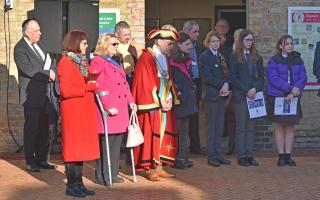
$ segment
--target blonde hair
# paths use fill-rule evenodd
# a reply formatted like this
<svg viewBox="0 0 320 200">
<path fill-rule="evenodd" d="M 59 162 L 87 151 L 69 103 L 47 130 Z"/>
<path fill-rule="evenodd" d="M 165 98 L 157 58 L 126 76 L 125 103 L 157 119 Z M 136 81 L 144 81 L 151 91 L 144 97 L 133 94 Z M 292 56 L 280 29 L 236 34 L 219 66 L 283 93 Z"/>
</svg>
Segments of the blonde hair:
<svg viewBox="0 0 320 200">
<path fill-rule="evenodd" d="M 220 34 L 217 32 L 213 30 L 211 31 L 209 31 L 206 36 L 203 42 L 203 45 L 207 48 L 209 48 L 209 44 L 210 44 L 211 37 L 215 36 L 216 37 L 221 41 L 221 34 Z"/>
<path fill-rule="evenodd" d="M 99 35 L 99 37 L 97 43 L 97 44 L 94 51 L 94 55 L 107 55 L 109 54 L 108 49 L 109 44 L 110 46 L 110 39 L 113 38 L 118 38 L 113 34 L 107 33 L 109 34 L 103 34 Z"/>
</svg>

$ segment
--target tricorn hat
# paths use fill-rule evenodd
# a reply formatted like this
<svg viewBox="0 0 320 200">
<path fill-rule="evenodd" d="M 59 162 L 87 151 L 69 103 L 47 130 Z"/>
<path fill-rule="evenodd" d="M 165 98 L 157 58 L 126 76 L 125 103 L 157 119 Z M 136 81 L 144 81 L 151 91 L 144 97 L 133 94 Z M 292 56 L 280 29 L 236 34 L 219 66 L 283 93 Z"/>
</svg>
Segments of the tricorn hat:
<svg viewBox="0 0 320 200">
<path fill-rule="evenodd" d="M 175 32 L 168 29 L 156 29 L 152 30 L 148 33 L 147 38 L 148 39 L 165 39 L 172 40 L 174 41 L 179 40 L 179 34 Z"/>
</svg>

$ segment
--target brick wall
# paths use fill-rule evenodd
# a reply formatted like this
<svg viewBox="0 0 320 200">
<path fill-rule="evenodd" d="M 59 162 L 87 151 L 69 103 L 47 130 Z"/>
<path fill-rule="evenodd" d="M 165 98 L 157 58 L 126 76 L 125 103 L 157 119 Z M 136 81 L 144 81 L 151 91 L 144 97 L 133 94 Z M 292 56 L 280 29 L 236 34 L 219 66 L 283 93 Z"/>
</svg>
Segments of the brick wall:
<svg viewBox="0 0 320 200">
<path fill-rule="evenodd" d="M 20 0 L 14 2 L 14 9 L 6 13 L 6 23 L 9 15 L 10 23 L 10 42 L 8 41 L 9 33 L 5 35 L 4 26 L 4 21 L 3 17 L 0 17 L 0 47 L 1 51 L 0 56 L 0 152 L 11 152 L 17 150 L 17 147 L 13 141 L 9 133 L 6 108 L 7 108 L 7 96 L 8 98 L 8 109 L 10 126 L 13 134 L 16 138 L 19 144 L 23 144 L 23 126 L 24 122 L 23 109 L 18 102 L 18 76 L 17 69 L 13 60 L 13 47 L 22 36 L 21 31 L 21 24 L 27 17 L 27 12 L 34 9 L 34 0 Z M 100 8 L 120 8 L 121 20 L 125 20 L 131 25 L 132 33 L 134 40 L 134 44 L 138 49 L 138 53 L 144 46 L 144 0 L 109 0 L 100 2 Z M 6 50 L 5 37 L 7 37 L 7 41 L 10 46 L 10 68 L 7 64 L 8 60 L 6 59 L 5 48 Z M 8 80 L 8 68 L 10 72 L 9 79 L 9 92 L 7 92 Z M 3 16 L 4 11 L 2 6 L 0 6 L 0 12 Z"/>
<path fill-rule="evenodd" d="M 145 17 L 145 0 L 108 0 L 106 1 L 100 1 L 100 8 L 120 8 L 120 20 L 127 21 L 130 26 L 132 33 L 133 42 L 131 43 L 138 49 L 138 53 L 140 56 L 140 50 L 144 48 L 145 46 L 144 31 Z"/>
<path fill-rule="evenodd" d="M 0 6 L 0 12 L 2 16 L 0 19 L 0 47 L 1 51 L 0 58 L 0 152 L 4 152 L 13 151 L 17 149 L 17 147 L 13 141 L 9 133 L 8 122 L 8 117 L 9 117 L 10 126 L 13 134 L 17 140 L 19 144 L 22 144 L 23 136 L 23 122 L 24 124 L 23 110 L 18 101 L 18 92 L 17 69 L 13 60 L 13 47 L 22 36 L 21 31 L 21 24 L 27 17 L 27 12 L 33 9 L 34 5 L 33 0 L 25 0 L 21 1 L 14 1 L 14 9 L 10 11 L 5 14 L 6 20 L 4 21 L 3 15 L 4 11 L 2 6 Z M 7 57 L 6 52 L 6 42 L 5 38 L 7 38 L 7 50 L 10 51 L 10 57 Z M 7 32 L 5 34 L 4 22 L 8 25 L 6 28 Z M 10 27 L 10 42 L 9 39 L 9 32 L 8 27 Z M 9 87 L 9 92 L 7 92 L 7 87 Z M 8 106 L 8 116 L 7 114 L 7 104 Z M 9 24 L 8 21 L 8 17 L 9 19 Z M 6 59 L 9 58 L 10 60 Z"/>
<path fill-rule="evenodd" d="M 320 6 L 320 1 L 316 0 L 286 0 L 282 1 L 276 0 L 248 0 L 248 27 L 257 35 L 257 42 L 256 44 L 257 48 L 263 56 L 265 65 L 274 52 L 276 41 L 281 35 L 287 33 L 287 7 L 292 6 Z M 302 101 L 302 106 L 304 118 L 296 128 L 296 134 L 295 147 L 302 148 L 320 148 L 320 126 L 319 119 L 320 115 L 317 108 L 320 100 L 316 95 L 316 91 L 305 91 Z M 259 149 L 262 148 L 275 148 L 273 133 L 272 134 L 273 128 L 269 122 L 262 120 L 258 122 L 255 147 Z"/>
</svg>

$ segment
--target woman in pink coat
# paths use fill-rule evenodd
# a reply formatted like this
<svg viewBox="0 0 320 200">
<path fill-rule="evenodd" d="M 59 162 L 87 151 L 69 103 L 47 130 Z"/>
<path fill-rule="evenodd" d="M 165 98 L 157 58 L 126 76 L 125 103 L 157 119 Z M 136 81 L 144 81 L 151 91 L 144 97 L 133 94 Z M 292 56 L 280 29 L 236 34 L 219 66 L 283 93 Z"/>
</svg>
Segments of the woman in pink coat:
<svg viewBox="0 0 320 200">
<path fill-rule="evenodd" d="M 127 133 L 129 121 L 129 107 L 136 112 L 137 108 L 132 97 L 123 67 L 113 58 L 117 53 L 118 40 L 114 34 L 102 34 L 99 38 L 94 54 L 96 55 L 91 62 L 91 70 L 99 74 L 97 80 L 98 86 L 96 93 L 103 91 L 107 91 L 108 95 L 102 97 L 101 99 L 104 109 L 109 111 L 110 114 L 107 119 L 109 142 L 112 182 L 115 183 L 122 183 L 123 179 L 118 176 L 119 172 L 119 168 L 120 146 L 122 141 L 123 135 Z M 107 185 L 109 181 L 107 158 L 103 120 L 99 109 L 97 105 L 97 115 L 100 150 L 100 159 L 96 160 L 96 182 L 100 184 Z"/>
</svg>

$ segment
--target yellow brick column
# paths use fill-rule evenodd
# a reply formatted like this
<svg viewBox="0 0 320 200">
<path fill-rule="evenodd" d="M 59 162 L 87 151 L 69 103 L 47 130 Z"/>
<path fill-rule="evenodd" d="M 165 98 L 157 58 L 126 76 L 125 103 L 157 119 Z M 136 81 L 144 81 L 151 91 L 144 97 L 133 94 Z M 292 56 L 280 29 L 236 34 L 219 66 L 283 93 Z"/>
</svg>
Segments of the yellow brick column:
<svg viewBox="0 0 320 200">
<path fill-rule="evenodd" d="M 11 152 L 17 149 L 17 148 L 9 133 L 8 120 L 7 121 L 9 115 L 9 118 L 11 130 L 18 142 L 22 145 L 23 137 L 23 127 L 24 121 L 23 110 L 18 101 L 18 74 L 16 66 L 13 59 L 13 50 L 14 46 L 22 36 L 21 27 L 22 22 L 27 18 L 27 13 L 34 9 L 34 0 L 25 0 L 21 1 L 14 1 L 13 9 L 5 13 L 1 3 L 0 10 L 1 15 L 0 20 L 0 47 L 1 51 L 0 56 L 0 152 Z M 9 107 L 9 114 L 7 117 L 7 102 Z M 9 91 L 7 93 L 7 87 L 9 87 Z M 8 79 L 8 74 L 9 76 L 9 82 Z"/>
</svg>

